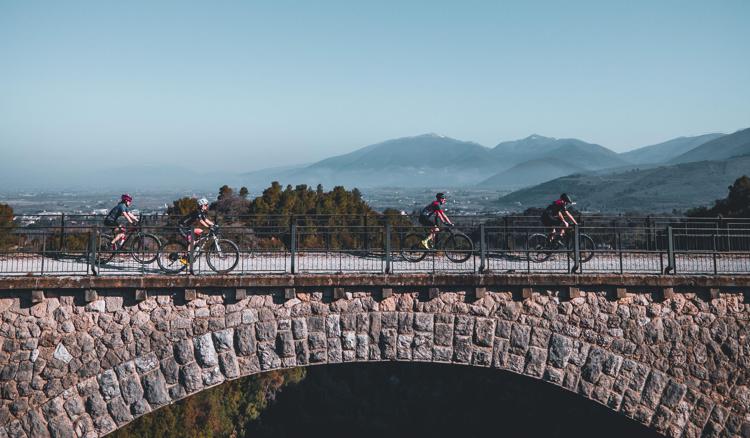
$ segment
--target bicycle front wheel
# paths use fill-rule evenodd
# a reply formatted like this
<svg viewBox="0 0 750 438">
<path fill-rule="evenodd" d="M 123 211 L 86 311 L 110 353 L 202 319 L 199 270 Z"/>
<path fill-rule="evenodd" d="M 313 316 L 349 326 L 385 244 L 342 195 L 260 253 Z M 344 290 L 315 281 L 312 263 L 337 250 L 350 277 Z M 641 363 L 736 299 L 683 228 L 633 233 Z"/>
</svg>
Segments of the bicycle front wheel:
<svg viewBox="0 0 750 438">
<path fill-rule="evenodd" d="M 462 233 L 454 233 L 446 240 L 443 246 L 446 257 L 454 263 L 462 263 L 468 260 L 472 256 L 474 247 L 473 248 L 473 243 L 469 237 Z"/>
<path fill-rule="evenodd" d="M 548 248 L 548 239 L 546 235 L 542 234 L 532 234 L 528 240 L 528 256 L 531 261 L 539 263 L 543 262 L 549 259 L 552 253 Z"/>
<path fill-rule="evenodd" d="M 217 239 L 210 243 L 206 251 L 206 260 L 209 267 L 214 271 L 218 273 L 227 273 L 233 270 L 237 265 L 239 261 L 239 250 L 237 245 L 233 242 L 227 239 Z"/>
<path fill-rule="evenodd" d="M 594 255 L 595 245 L 593 239 L 589 236 L 585 234 L 580 234 L 579 239 L 580 261 L 582 263 L 589 261 Z M 574 258 L 574 243 L 571 238 L 569 257 Z"/>
<path fill-rule="evenodd" d="M 414 263 L 422 261 L 427 256 L 427 251 L 421 244 L 422 238 L 420 235 L 413 233 L 409 233 L 402 239 L 401 246 L 401 254 L 404 259 L 410 262 Z"/>
<path fill-rule="evenodd" d="M 161 245 L 157 252 L 156 260 L 160 268 L 165 272 L 169 274 L 176 274 L 186 269 L 188 262 L 187 244 L 183 241 L 173 240 Z"/>
<path fill-rule="evenodd" d="M 136 261 L 142 264 L 149 264 L 154 262 L 157 258 L 159 249 L 161 245 L 159 239 L 155 235 L 143 233 L 135 235 L 130 250 L 133 257 Z"/>
</svg>

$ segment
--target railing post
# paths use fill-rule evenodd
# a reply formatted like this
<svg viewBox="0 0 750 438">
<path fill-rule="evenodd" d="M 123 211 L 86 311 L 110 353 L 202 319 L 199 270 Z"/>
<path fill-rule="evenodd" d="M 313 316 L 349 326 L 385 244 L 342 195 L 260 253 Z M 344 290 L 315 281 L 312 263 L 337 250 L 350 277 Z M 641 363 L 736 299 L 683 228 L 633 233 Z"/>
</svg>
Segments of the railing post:
<svg viewBox="0 0 750 438">
<path fill-rule="evenodd" d="M 664 273 L 675 273 L 676 271 L 675 261 L 674 246 L 673 233 L 673 229 L 671 225 L 667 226 L 668 254 L 668 266 L 665 268 Z"/>
<path fill-rule="evenodd" d="M 64 249 L 65 233 L 65 213 L 61 213 L 60 235 L 59 244 L 59 250 L 60 254 L 61 256 Z"/>
<path fill-rule="evenodd" d="M 297 225 L 293 222 L 291 226 L 290 247 L 290 253 L 291 257 L 290 262 L 290 272 L 295 275 L 296 267 L 296 263 L 297 237 Z"/>
<path fill-rule="evenodd" d="M 483 222 L 480 226 L 480 261 L 479 272 L 481 273 L 485 271 L 486 267 L 486 252 L 485 229 L 485 225 Z M 507 232 L 506 234 L 506 240 L 507 238 Z"/>
<path fill-rule="evenodd" d="M 620 273 L 621 274 L 624 272 L 623 259 L 622 241 L 621 232 L 618 231 L 616 235 L 616 243 L 619 255 Z"/>
<path fill-rule="evenodd" d="M 573 273 L 580 272 L 581 263 L 580 252 L 579 226 L 578 224 L 574 224 L 574 265 L 571 271 Z"/>
<path fill-rule="evenodd" d="M 386 222 L 385 231 L 385 273 L 387 274 L 391 273 L 391 224 Z"/>
<path fill-rule="evenodd" d="M 98 233 L 94 231 L 89 231 L 89 239 L 88 252 L 89 264 L 91 271 L 92 275 L 98 275 L 98 270 L 96 264 L 97 256 L 96 251 L 97 253 L 97 242 L 98 240 L 97 235 Z"/>
<path fill-rule="evenodd" d="M 46 247 L 47 235 L 47 231 L 43 231 L 42 255 L 40 271 L 40 275 L 44 275 L 44 268 L 46 256 Z"/>
<path fill-rule="evenodd" d="M 713 247 L 713 272 L 715 276 L 718 272 L 717 261 L 717 243 L 718 235 L 714 233 L 712 241 Z"/>
</svg>

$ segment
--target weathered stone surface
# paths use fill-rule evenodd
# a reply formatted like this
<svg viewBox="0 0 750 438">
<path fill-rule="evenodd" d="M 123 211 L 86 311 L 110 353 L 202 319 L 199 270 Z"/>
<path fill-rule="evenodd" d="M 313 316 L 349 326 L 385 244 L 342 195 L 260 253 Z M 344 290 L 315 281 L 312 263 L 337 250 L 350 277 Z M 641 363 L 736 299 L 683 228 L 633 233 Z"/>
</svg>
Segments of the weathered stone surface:
<svg viewBox="0 0 750 438">
<path fill-rule="evenodd" d="M 20 316 L 1 306 L 0 397 L 7 400 L 0 415 L 0 428 L 25 434 L 42 424 L 54 436 L 69 436 L 72 432 L 102 434 L 158 407 L 229 379 L 272 369 L 322 363 L 380 360 L 448 362 L 498 368 L 524 374 L 556 384 L 628 416 L 670 436 L 740 435 L 750 404 L 747 373 L 749 306 L 741 297 L 726 292 L 709 303 L 678 290 L 668 303 L 634 289 L 616 303 L 605 292 L 582 292 L 580 297 L 568 301 L 563 292 L 538 289 L 531 300 L 515 301 L 512 292 L 488 289 L 479 301 L 467 300 L 467 294 L 446 289 L 435 299 L 427 302 L 415 292 L 401 291 L 383 300 L 355 290 L 333 303 L 327 294 L 300 289 L 298 297 L 284 302 L 256 293 L 238 302 L 224 303 L 220 296 L 201 295 L 189 303 L 159 294 L 139 302 L 106 295 L 102 311 L 52 297 Z"/>
<path fill-rule="evenodd" d="M 160 371 L 157 370 L 142 377 L 142 384 L 144 391 L 144 395 L 147 401 L 153 406 L 159 406 L 168 403 L 170 400 L 164 377 Z"/>
<path fill-rule="evenodd" d="M 207 333 L 194 339 L 194 342 L 196 358 L 201 365 L 205 367 L 211 367 L 218 364 L 218 357 L 213 343 L 211 333 Z"/>
</svg>

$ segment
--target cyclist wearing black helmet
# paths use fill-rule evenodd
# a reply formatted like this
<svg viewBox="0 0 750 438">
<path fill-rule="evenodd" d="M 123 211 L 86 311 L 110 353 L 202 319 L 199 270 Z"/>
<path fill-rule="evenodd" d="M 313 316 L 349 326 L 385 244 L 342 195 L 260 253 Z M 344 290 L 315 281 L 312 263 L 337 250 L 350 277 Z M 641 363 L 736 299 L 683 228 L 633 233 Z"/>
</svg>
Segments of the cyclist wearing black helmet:
<svg viewBox="0 0 750 438">
<path fill-rule="evenodd" d="M 424 248 L 429 249 L 430 247 L 430 241 L 434 239 L 435 235 L 439 232 L 439 221 L 447 224 L 453 227 L 453 224 L 442 209 L 442 205 L 446 203 L 446 197 L 444 193 L 436 193 L 436 200 L 432 202 L 422 209 L 419 218 L 419 222 L 426 227 L 430 227 L 430 233 L 421 243 Z"/>
<path fill-rule="evenodd" d="M 556 230 L 559 226 L 559 237 L 563 236 L 567 227 L 569 227 L 569 223 L 578 224 L 571 213 L 567 210 L 568 206 L 575 204 L 567 194 L 563 192 L 560 197 L 545 209 L 541 216 L 541 220 L 544 226 L 552 228 L 550 235 L 550 240 L 554 240 L 557 235 Z"/>
<path fill-rule="evenodd" d="M 134 224 L 137 222 L 137 218 L 131 213 L 129 208 L 132 202 L 132 197 L 128 194 L 121 194 L 121 200 L 106 216 L 104 220 L 104 226 L 113 227 L 113 233 L 114 237 L 110 243 L 113 251 L 117 249 L 125 240 L 125 227 L 118 222 L 120 217 L 124 217 L 130 224 Z"/>
</svg>

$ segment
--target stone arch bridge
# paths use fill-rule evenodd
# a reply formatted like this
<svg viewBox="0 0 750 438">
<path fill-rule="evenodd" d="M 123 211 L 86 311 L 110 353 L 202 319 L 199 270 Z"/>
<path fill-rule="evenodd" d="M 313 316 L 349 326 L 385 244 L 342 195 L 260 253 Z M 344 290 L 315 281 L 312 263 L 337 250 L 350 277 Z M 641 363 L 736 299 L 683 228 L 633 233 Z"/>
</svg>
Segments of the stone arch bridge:
<svg viewBox="0 0 750 438">
<path fill-rule="evenodd" d="M 508 370 L 560 386 L 640 422 L 668 436 L 748 436 L 750 432 L 750 277 L 490 275 L 380 275 L 210 277 L 28 278 L 0 279 L 0 437 L 64 437 L 105 435 L 141 416 L 223 381 L 274 369 L 340 362 L 405 361 L 451 363 Z"/>
</svg>

